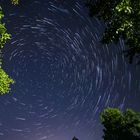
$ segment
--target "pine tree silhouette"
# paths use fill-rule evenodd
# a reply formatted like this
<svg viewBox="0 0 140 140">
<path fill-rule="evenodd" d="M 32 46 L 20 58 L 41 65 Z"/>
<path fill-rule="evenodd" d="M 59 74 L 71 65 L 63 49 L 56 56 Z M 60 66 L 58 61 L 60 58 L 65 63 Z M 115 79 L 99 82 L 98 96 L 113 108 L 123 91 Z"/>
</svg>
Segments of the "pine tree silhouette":
<svg viewBox="0 0 140 140">
<path fill-rule="evenodd" d="M 80 140 L 74 136 L 72 140 Z"/>
</svg>

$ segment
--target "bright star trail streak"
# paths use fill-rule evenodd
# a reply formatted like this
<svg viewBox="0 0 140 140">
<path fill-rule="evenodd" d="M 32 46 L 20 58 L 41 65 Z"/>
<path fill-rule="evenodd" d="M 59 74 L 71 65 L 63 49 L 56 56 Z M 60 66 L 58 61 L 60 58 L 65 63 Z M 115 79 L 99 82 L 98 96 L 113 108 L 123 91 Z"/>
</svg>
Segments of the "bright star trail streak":
<svg viewBox="0 0 140 140">
<path fill-rule="evenodd" d="M 74 135 L 78 137 L 81 140 L 101 140 L 102 134 L 102 127 L 99 120 L 99 114 L 105 107 L 117 107 L 121 109 L 130 108 L 140 111 L 140 80 L 139 68 L 134 65 L 129 65 L 126 59 L 121 55 L 121 51 L 125 48 L 122 40 L 117 46 L 113 45 L 109 46 L 103 45 L 99 42 L 102 36 L 104 28 L 103 23 L 100 23 L 96 18 L 89 18 L 88 14 L 88 10 L 80 0 L 66 0 L 62 1 L 50 0 L 26 0 L 21 1 L 20 6 L 12 6 L 8 0 L 3 0 L 1 2 L 5 16 L 5 20 L 8 31 L 12 34 L 12 38 L 7 44 L 3 54 L 4 64 L 4 68 L 16 82 L 12 87 L 10 93 L 0 97 L 0 140 L 71 140 Z"/>
</svg>

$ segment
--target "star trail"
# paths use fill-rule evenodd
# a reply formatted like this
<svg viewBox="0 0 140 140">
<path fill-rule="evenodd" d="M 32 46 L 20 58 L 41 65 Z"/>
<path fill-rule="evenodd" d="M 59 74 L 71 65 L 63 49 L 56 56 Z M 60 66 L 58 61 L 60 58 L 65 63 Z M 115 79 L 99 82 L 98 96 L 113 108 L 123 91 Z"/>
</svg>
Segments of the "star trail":
<svg viewBox="0 0 140 140">
<path fill-rule="evenodd" d="M 139 66 L 132 65 L 128 64 L 127 60 L 121 53 L 124 48 L 124 43 L 121 39 L 117 45 L 103 45 L 100 42 L 104 28 L 104 24 L 95 18 L 90 18 L 88 14 L 88 10 L 85 6 L 84 2 L 79 0 L 65 0 L 61 1 L 55 0 L 39 0 L 21 1 L 19 6 L 14 6 L 9 3 L 9 1 L 2 0 L 2 5 L 5 16 L 4 20 L 8 30 L 12 35 L 12 39 L 7 43 L 3 54 L 4 64 L 4 68 L 16 82 L 11 88 L 11 92 L 10 93 L 0 97 L 0 140 L 47 140 L 71 140 L 74 135 L 81 140 L 102 140 L 102 127 L 99 119 L 99 115 L 102 110 L 107 107 L 117 107 L 121 109 L 130 108 L 140 111 L 140 104 L 139 100 L 140 96 L 140 81 Z"/>
</svg>

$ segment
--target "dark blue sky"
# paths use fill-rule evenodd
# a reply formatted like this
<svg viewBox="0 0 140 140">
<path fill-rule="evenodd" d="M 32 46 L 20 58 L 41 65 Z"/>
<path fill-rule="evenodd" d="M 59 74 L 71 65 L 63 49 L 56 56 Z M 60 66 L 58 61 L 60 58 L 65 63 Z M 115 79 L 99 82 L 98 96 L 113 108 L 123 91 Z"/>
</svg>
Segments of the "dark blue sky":
<svg viewBox="0 0 140 140">
<path fill-rule="evenodd" d="M 75 134 L 80 140 L 101 140 L 102 130 L 99 119 L 99 114 L 105 107 L 118 107 L 123 110 L 126 108 L 132 108 L 137 111 L 140 111 L 140 76 L 139 72 L 140 68 L 133 65 L 128 64 L 127 60 L 120 54 L 124 47 L 123 41 L 120 41 L 118 45 L 111 45 L 109 46 L 103 45 L 99 42 L 104 28 L 102 23 L 100 23 L 97 19 L 88 17 L 88 11 L 81 0 L 76 0 L 71 1 L 69 0 L 60 1 L 56 0 L 22 0 L 19 6 L 12 6 L 8 0 L 2 0 L 1 3 L 5 16 L 4 20 L 9 31 L 12 35 L 12 39 L 7 43 L 3 53 L 4 64 L 4 68 L 16 82 L 12 87 L 11 93 L 0 97 L 0 139 L 5 140 L 71 140 Z"/>
</svg>

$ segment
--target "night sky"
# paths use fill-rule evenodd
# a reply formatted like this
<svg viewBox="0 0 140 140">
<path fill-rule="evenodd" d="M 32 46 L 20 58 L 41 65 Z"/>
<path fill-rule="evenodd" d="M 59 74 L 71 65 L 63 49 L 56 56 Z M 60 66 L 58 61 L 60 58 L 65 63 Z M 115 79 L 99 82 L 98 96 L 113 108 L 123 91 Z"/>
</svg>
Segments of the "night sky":
<svg viewBox="0 0 140 140">
<path fill-rule="evenodd" d="M 88 15 L 88 10 L 85 6 L 82 0 L 21 0 L 20 5 L 16 6 L 11 5 L 9 0 L 0 0 L 5 16 L 4 21 L 6 24 L 8 32 L 12 34 L 12 39 L 7 43 L 3 52 L 4 69 L 16 82 L 11 88 L 11 92 L 10 93 L 0 97 L 0 140 L 71 140 L 74 135 L 81 140 L 102 140 L 102 125 L 100 124 L 99 115 L 102 110 L 107 107 L 117 107 L 123 110 L 130 107 L 136 111 L 140 111 L 140 66 L 136 66 L 135 64 L 128 64 L 128 60 L 122 56 L 121 52 L 125 48 L 122 40 L 116 45 L 102 45 L 100 42 L 104 28 L 104 24 L 100 22 L 95 18 L 90 18 Z"/>
</svg>

